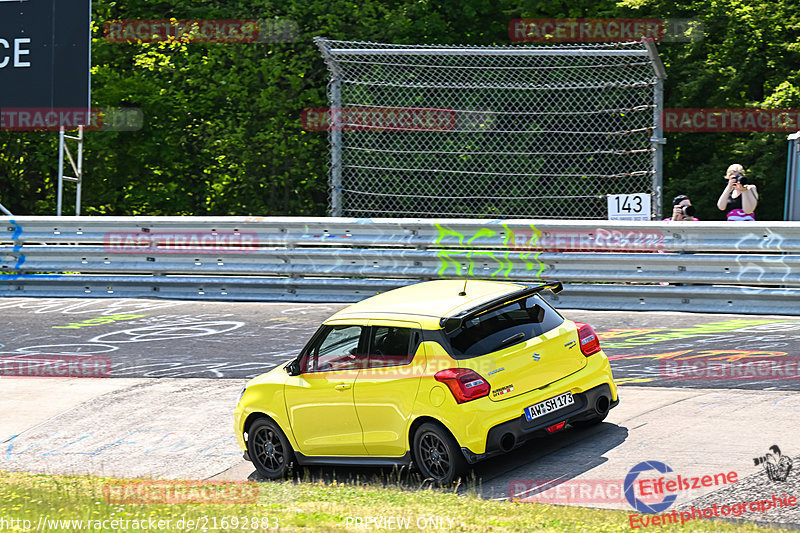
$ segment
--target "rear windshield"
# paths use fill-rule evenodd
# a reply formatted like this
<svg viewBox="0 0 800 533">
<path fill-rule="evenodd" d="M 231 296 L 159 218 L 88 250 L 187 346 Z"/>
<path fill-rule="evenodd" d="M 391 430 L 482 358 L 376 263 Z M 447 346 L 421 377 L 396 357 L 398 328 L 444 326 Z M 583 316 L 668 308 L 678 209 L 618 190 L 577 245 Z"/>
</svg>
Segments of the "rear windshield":
<svg viewBox="0 0 800 533">
<path fill-rule="evenodd" d="M 540 335 L 557 327 L 563 323 L 564 319 L 558 312 L 536 295 L 508 304 L 465 321 L 461 328 L 446 335 L 450 345 L 452 355 L 459 358 L 474 357 L 497 351 Z"/>
</svg>

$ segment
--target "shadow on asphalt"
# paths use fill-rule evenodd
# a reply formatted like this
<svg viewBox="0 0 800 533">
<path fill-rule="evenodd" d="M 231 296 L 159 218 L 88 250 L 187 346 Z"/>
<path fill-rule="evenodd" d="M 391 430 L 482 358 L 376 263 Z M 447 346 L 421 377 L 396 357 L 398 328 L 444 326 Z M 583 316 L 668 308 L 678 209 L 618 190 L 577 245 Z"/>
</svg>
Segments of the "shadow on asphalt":
<svg viewBox="0 0 800 533">
<path fill-rule="evenodd" d="M 575 478 L 594 468 L 607 462 L 605 454 L 622 444 L 628 438 L 628 428 L 605 422 L 591 428 L 581 429 L 570 427 L 559 433 L 529 441 L 520 447 L 505 455 L 476 464 L 475 476 L 480 482 L 479 493 L 482 497 L 491 499 L 524 498 L 525 494 L 512 493 L 514 483 L 522 483 L 529 487 L 533 485 L 540 485 L 546 482 L 552 487 Z"/>
<path fill-rule="evenodd" d="M 523 480 L 528 484 L 532 480 L 549 480 L 554 487 L 606 462 L 605 453 L 623 443 L 628 435 L 628 429 L 607 422 L 588 429 L 569 428 L 556 434 L 530 440 L 518 448 L 504 455 L 483 461 L 473 466 L 463 479 L 441 490 L 474 493 L 486 498 L 505 499 L 515 495 L 509 493 L 513 483 Z M 293 482 L 341 483 L 415 489 L 432 487 L 430 480 L 423 479 L 417 470 L 406 467 L 383 468 L 369 467 L 350 467 L 338 465 L 329 467 L 301 467 L 292 471 L 290 478 Z M 254 470 L 248 477 L 248 481 L 269 482 Z"/>
</svg>

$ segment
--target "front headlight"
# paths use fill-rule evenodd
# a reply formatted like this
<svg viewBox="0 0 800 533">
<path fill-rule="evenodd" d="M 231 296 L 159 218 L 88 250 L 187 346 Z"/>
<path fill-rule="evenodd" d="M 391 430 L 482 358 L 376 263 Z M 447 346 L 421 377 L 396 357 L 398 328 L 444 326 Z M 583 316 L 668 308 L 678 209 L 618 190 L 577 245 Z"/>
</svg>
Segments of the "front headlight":
<svg viewBox="0 0 800 533">
<path fill-rule="evenodd" d="M 246 391 L 246 387 L 244 387 L 241 391 L 237 399 L 236 403 L 237 407 L 238 405 L 241 400 L 241 399 Z"/>
</svg>

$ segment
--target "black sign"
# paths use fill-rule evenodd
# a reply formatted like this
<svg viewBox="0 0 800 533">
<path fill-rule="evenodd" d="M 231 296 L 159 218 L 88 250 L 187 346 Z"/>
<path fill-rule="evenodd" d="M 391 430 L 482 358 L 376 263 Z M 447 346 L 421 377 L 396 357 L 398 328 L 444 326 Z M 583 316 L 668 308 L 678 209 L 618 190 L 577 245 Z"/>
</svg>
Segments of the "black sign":
<svg viewBox="0 0 800 533">
<path fill-rule="evenodd" d="M 0 0 L 0 108 L 88 109 L 90 105 L 90 40 L 91 0 Z"/>
</svg>

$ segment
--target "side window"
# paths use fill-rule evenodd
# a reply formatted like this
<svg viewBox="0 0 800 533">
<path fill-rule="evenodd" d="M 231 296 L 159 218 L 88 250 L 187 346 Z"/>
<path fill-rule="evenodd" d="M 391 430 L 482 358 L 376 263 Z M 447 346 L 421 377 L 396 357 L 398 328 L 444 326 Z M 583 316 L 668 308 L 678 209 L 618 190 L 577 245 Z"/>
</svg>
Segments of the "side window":
<svg viewBox="0 0 800 533">
<path fill-rule="evenodd" d="M 386 326 L 373 326 L 370 348 L 369 367 L 375 368 L 406 365 L 411 363 L 421 340 L 420 331 L 410 328 Z"/>
<path fill-rule="evenodd" d="M 321 336 L 311 345 L 301 361 L 301 372 L 323 372 L 335 370 L 345 370 L 361 368 L 365 367 L 366 357 L 362 348 L 362 336 L 363 326 L 338 325 L 336 326 L 326 326 Z"/>
</svg>

